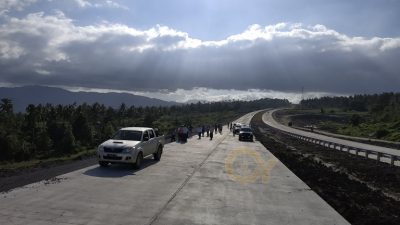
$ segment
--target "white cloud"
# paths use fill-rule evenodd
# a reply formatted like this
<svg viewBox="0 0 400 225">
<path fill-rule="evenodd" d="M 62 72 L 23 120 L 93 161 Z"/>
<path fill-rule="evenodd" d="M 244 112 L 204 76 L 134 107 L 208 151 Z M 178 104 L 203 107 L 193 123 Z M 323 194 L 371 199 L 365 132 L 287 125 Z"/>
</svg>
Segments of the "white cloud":
<svg viewBox="0 0 400 225">
<path fill-rule="evenodd" d="M 205 101 L 214 102 L 218 101 L 239 100 L 247 100 L 245 101 L 255 100 L 263 98 L 272 98 L 287 99 L 293 103 L 299 103 L 301 99 L 301 93 L 291 92 L 285 92 L 269 90 L 251 89 L 247 90 L 225 89 L 216 89 L 201 87 L 196 87 L 196 88 L 185 90 L 187 89 L 178 89 L 173 91 L 149 92 L 130 92 L 133 94 L 151 97 L 160 99 L 168 101 L 175 101 L 184 103 L 186 102 Z M 304 98 L 310 98 L 336 95 L 332 93 L 318 92 L 308 92 L 304 94 Z"/>
<path fill-rule="evenodd" d="M 114 1 L 108 0 L 102 5 L 104 6 L 112 8 L 121 9 L 128 10 L 130 9 L 126 6 L 120 4 Z"/>
<path fill-rule="evenodd" d="M 1 41 L 0 39 L 0 58 L 7 60 L 10 59 L 15 59 L 19 58 L 24 54 L 24 50 L 16 43 L 11 41 Z"/>
<path fill-rule="evenodd" d="M 385 38 L 387 39 L 383 39 L 382 42 L 383 42 L 381 46 L 380 45 L 380 50 L 385 51 L 385 50 L 396 49 L 400 48 L 400 40 L 399 38 L 395 39 L 389 38 Z"/>
<path fill-rule="evenodd" d="M 78 3 L 78 6 L 83 8 L 85 7 L 89 7 L 93 6 L 92 3 L 91 3 L 87 0 L 74 0 L 77 5 Z"/>
<path fill-rule="evenodd" d="M 193 38 L 187 33 L 159 25 L 146 30 L 137 29 L 123 24 L 105 23 L 87 26 L 79 26 L 59 11 L 53 14 L 34 13 L 22 18 L 8 18 L 0 27 L 0 57 L 1 71 L 0 82 L 19 83 L 27 82 L 41 84 L 76 86 L 127 90 L 148 89 L 190 90 L 196 87 L 206 87 L 211 90 L 245 90 L 244 98 L 259 95 L 249 90 L 273 90 L 283 92 L 292 92 L 304 86 L 311 91 L 320 92 L 337 92 L 341 93 L 378 91 L 383 90 L 399 90 L 400 79 L 398 73 L 400 66 L 396 60 L 400 55 L 400 38 L 381 38 L 351 37 L 321 25 L 307 26 L 300 24 L 281 23 L 267 26 L 253 25 L 244 31 L 221 40 L 205 41 Z M 206 98 L 225 98 L 230 96 L 208 91 L 211 95 Z M 81 1 L 81 5 L 92 4 L 85 1 Z M 195 98 L 203 96 L 190 96 Z"/>
<path fill-rule="evenodd" d="M 101 1 L 92 1 L 92 2 L 88 0 L 74 0 L 74 1 L 79 7 L 84 8 L 92 7 L 97 8 L 111 8 L 128 10 L 129 8 L 114 1 L 109 0 Z"/>
<path fill-rule="evenodd" d="M 327 96 L 339 96 L 339 94 L 323 92 L 307 92 L 303 93 L 295 92 L 284 92 L 268 90 L 254 89 L 245 90 L 227 89 L 216 89 L 201 87 L 196 87 L 192 89 L 179 89 L 172 91 L 168 90 L 150 91 L 127 91 L 111 89 L 92 88 L 80 87 L 54 86 L 74 92 L 87 92 L 108 93 L 112 92 L 117 93 L 126 93 L 160 99 L 167 101 L 173 101 L 183 103 L 202 101 L 213 102 L 235 100 L 243 100 L 247 101 L 260 99 L 263 98 L 270 98 L 287 99 L 293 103 L 299 103 L 303 97 L 305 99 Z"/>
<path fill-rule="evenodd" d="M 51 75 L 51 72 L 41 69 L 38 69 L 34 71 L 37 73 L 43 75 Z"/>
<path fill-rule="evenodd" d="M 0 15 L 3 15 L 12 10 L 22 11 L 24 8 L 38 1 L 36 0 L 1 0 L 0 3 Z"/>
</svg>

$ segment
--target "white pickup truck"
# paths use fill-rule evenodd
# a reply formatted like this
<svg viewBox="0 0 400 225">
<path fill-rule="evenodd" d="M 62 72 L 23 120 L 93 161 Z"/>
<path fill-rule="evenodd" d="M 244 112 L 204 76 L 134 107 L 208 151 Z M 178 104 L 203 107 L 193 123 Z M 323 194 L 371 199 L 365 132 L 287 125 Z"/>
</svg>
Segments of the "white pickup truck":
<svg viewBox="0 0 400 225">
<path fill-rule="evenodd" d="M 164 136 L 158 136 L 158 132 L 151 128 L 143 127 L 128 127 L 120 129 L 111 139 L 100 144 L 97 150 L 98 160 L 99 165 L 103 167 L 108 166 L 109 163 L 130 163 L 136 168 L 140 168 L 144 157 L 145 157 L 153 154 L 154 160 L 159 161 L 161 157 L 165 140 Z"/>
</svg>

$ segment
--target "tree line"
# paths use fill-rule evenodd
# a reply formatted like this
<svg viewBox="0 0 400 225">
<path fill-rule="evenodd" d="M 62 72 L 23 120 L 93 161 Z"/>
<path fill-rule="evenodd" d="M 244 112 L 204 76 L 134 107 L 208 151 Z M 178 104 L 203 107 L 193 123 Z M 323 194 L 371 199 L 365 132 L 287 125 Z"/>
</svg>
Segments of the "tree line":
<svg viewBox="0 0 400 225">
<path fill-rule="evenodd" d="M 300 102 L 300 107 L 307 109 L 339 108 L 345 111 L 351 111 L 351 110 L 363 112 L 368 112 L 375 117 L 375 119 L 382 121 L 400 121 L 400 93 L 388 92 L 390 93 L 386 93 L 367 95 L 368 94 L 350 96 L 346 97 L 342 96 L 338 97 L 326 97 L 307 99 Z"/>
<path fill-rule="evenodd" d="M 93 148 L 103 141 L 109 138 L 118 128 L 128 126 L 150 126 L 164 124 L 161 128 L 161 132 L 167 132 L 171 127 L 181 123 L 190 123 L 196 115 L 227 112 L 231 111 L 243 113 L 265 108 L 287 106 L 291 104 L 286 100 L 278 99 L 263 99 L 252 101 L 232 101 L 184 104 L 165 107 L 143 107 L 127 106 L 123 103 L 116 109 L 98 103 L 88 104 L 53 105 L 49 104 L 41 105 L 28 105 L 24 113 L 14 113 L 12 99 L 2 98 L 0 104 L 0 161 L 23 161 L 37 158 L 41 159 L 71 154 L 83 149 Z M 165 120 L 172 120 L 171 117 L 175 121 L 162 121 Z"/>
</svg>

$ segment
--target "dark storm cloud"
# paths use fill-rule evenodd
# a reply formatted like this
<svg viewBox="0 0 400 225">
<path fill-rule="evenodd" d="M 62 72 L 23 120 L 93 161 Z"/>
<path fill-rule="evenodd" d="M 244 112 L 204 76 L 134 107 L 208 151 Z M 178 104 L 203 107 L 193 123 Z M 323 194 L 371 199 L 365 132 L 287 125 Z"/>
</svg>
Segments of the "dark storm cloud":
<svg viewBox="0 0 400 225">
<path fill-rule="evenodd" d="M 203 87 L 218 89 L 266 89 L 282 91 L 297 91 L 303 86 L 309 90 L 340 93 L 392 91 L 400 90 L 400 66 L 396 59 L 400 57 L 400 38 L 372 38 L 350 37 L 319 25 L 312 27 L 307 27 L 297 24 L 280 24 L 264 27 L 253 25 L 243 32 L 218 41 L 203 41 L 190 38 L 188 34 L 161 25 L 148 30 L 139 30 L 124 25 L 107 23 L 91 26 L 78 26 L 61 12 L 52 15 L 46 15 L 42 13 L 31 14 L 22 19 L 10 18 L 0 27 L 0 82 L 19 84 L 37 84 L 132 90 L 145 89 L 169 89 Z"/>
</svg>

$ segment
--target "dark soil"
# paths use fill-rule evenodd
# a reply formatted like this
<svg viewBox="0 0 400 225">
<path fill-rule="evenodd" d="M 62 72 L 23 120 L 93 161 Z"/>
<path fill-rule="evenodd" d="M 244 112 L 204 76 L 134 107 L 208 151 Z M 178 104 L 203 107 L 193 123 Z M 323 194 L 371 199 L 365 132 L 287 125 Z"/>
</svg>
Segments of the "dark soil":
<svg viewBox="0 0 400 225">
<path fill-rule="evenodd" d="M 70 172 L 93 165 L 97 163 L 97 159 L 95 156 L 86 158 L 73 161 L 65 162 L 57 164 L 55 163 L 42 165 L 38 167 L 13 171 L 0 171 L 0 192 L 5 192 L 17 187 L 23 186 L 29 184 L 40 181 L 45 180 L 45 183 L 54 183 L 60 179 L 54 177 Z"/>
<path fill-rule="evenodd" d="M 293 172 L 309 186 L 348 221 L 352 224 L 363 225 L 375 224 L 380 225 L 400 224 L 400 168 L 392 166 L 388 164 L 338 151 L 332 150 L 287 136 L 267 126 L 262 122 L 261 118 L 262 112 L 255 116 L 251 122 L 256 138 L 289 168 Z"/>
</svg>

